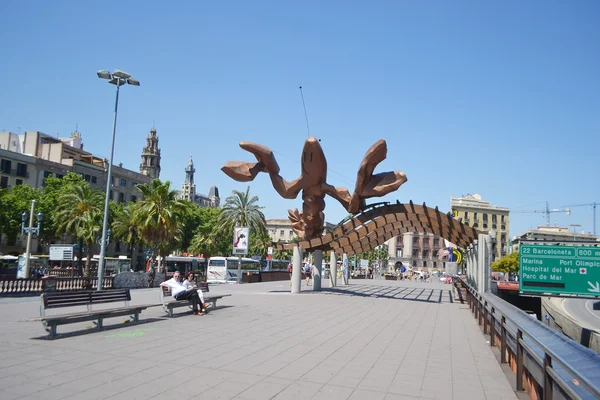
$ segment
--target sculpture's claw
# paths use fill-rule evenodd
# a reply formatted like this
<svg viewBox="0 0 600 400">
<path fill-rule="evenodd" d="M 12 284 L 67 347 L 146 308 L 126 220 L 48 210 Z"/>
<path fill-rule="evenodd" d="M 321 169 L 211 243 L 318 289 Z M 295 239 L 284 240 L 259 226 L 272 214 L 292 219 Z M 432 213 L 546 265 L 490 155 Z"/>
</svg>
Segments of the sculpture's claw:
<svg viewBox="0 0 600 400">
<path fill-rule="evenodd" d="M 256 163 L 236 161 L 232 161 L 225 163 L 227 164 L 220 169 L 234 180 L 241 182 L 245 182 L 252 181 L 256 177 L 258 173 L 264 170 L 264 165 L 261 163 Z"/>
<path fill-rule="evenodd" d="M 262 165 L 264 167 L 263 172 L 267 172 L 271 174 L 279 174 L 280 169 L 273 153 L 272 150 L 262 145 L 250 142 L 241 142 L 240 145 L 241 148 L 253 154 Z"/>
<path fill-rule="evenodd" d="M 297 236 L 304 239 L 305 229 L 305 224 L 302 218 L 302 213 L 298 213 L 298 208 L 293 210 L 288 210 L 288 216 L 291 223 L 292 229 Z"/>
<path fill-rule="evenodd" d="M 377 165 L 386 158 L 387 152 L 387 146 L 385 140 L 381 139 L 373 144 L 366 153 L 359 168 L 355 190 L 347 210 L 352 213 L 356 213 L 365 207 L 365 203 L 364 199 L 374 197 L 379 197 L 396 190 L 407 181 L 407 177 L 403 172 L 397 171 L 381 173 L 373 175 L 374 170 Z"/>
</svg>

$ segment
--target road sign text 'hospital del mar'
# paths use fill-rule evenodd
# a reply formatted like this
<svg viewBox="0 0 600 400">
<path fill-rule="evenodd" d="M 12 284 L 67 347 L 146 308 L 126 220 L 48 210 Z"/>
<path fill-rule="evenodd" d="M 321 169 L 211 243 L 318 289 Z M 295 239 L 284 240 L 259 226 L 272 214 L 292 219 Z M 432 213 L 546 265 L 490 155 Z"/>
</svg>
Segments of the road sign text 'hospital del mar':
<svg viewBox="0 0 600 400">
<path fill-rule="evenodd" d="M 587 296 L 600 296 L 600 248 L 585 246 L 554 246 L 521 244 L 520 248 L 519 287 L 521 293 L 539 293 Z"/>
</svg>

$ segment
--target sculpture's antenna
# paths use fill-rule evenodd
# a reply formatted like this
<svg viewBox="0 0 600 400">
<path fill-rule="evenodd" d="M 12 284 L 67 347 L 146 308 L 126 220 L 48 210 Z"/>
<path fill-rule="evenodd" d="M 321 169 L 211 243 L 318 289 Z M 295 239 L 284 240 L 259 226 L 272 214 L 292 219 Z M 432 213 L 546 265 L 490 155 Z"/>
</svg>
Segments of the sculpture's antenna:
<svg viewBox="0 0 600 400">
<path fill-rule="evenodd" d="M 303 86 L 299 86 L 300 91 L 302 99 L 305 116 L 307 128 L 309 138 L 310 136 L 310 130 L 309 125 L 306 108 L 303 94 L 302 87 Z"/>
</svg>

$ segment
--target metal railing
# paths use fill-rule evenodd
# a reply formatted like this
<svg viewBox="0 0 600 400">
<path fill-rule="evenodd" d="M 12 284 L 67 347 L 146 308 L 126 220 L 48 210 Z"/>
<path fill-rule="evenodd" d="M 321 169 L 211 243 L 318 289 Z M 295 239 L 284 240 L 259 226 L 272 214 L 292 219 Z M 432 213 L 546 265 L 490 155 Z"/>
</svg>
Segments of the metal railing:
<svg viewBox="0 0 600 400">
<path fill-rule="evenodd" d="M 479 325 L 483 325 L 483 333 L 490 336 L 490 346 L 500 346 L 501 363 L 509 363 L 516 375 L 516 388 L 520 391 L 527 389 L 531 397 L 547 400 L 556 398 L 575 399 L 600 399 L 600 354 L 577 343 L 491 293 L 480 294 L 460 278 L 454 277 L 454 283 L 459 291 L 461 285 L 471 310 Z"/>
</svg>

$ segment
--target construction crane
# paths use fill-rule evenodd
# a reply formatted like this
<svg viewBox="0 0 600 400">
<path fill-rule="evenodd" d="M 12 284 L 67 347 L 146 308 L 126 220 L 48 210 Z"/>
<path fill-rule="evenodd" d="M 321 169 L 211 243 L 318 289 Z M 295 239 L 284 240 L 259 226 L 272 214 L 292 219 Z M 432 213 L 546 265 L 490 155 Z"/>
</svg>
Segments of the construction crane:
<svg viewBox="0 0 600 400">
<path fill-rule="evenodd" d="M 546 215 L 546 226 L 550 226 L 550 215 L 551 213 L 562 212 L 566 213 L 566 215 L 570 215 L 571 211 L 569 208 L 553 209 L 549 209 L 549 205 L 547 200 L 545 203 L 546 206 L 544 210 L 512 210 L 509 212 L 514 213 L 542 213 Z"/>
<path fill-rule="evenodd" d="M 573 208 L 577 207 L 592 206 L 593 208 L 593 235 L 596 236 L 596 206 L 600 203 L 596 202 L 591 202 L 593 203 L 580 204 L 576 205 L 564 206 L 565 207 L 573 207 Z"/>
</svg>

